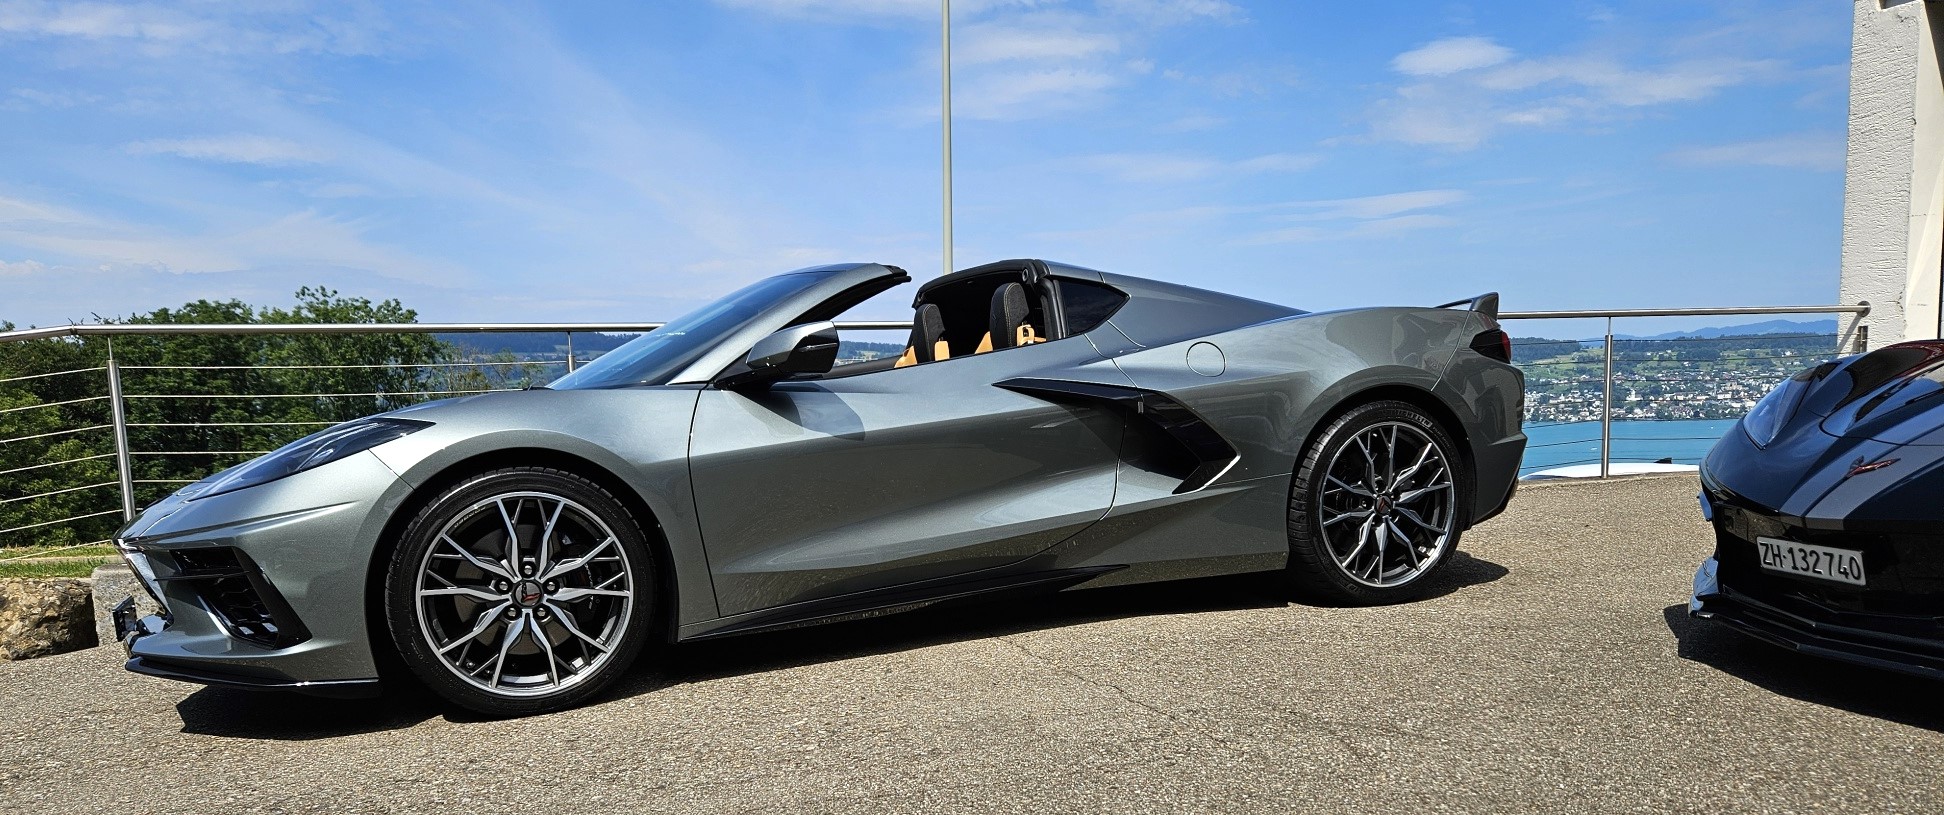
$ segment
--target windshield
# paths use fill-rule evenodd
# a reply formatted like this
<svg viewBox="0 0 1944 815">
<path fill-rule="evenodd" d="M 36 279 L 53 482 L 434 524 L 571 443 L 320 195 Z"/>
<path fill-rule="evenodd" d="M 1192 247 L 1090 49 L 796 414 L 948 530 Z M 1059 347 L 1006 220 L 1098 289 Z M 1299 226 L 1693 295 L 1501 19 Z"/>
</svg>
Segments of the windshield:
<svg viewBox="0 0 1944 815">
<path fill-rule="evenodd" d="M 800 272 L 772 277 L 753 283 L 600 356 L 549 385 L 553 389 L 591 389 L 663 384 L 708 352 L 722 338 L 755 321 L 774 304 L 806 289 L 829 277 L 828 273 Z"/>
</svg>

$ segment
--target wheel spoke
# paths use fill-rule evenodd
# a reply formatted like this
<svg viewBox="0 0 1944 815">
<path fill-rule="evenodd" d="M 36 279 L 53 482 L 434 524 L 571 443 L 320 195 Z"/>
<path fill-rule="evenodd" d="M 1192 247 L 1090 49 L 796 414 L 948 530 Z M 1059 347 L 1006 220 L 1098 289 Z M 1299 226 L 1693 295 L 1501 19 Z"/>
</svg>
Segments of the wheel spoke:
<svg viewBox="0 0 1944 815">
<path fill-rule="evenodd" d="M 547 670 L 550 683 L 556 685 L 560 682 L 552 645 L 545 631 L 542 623 L 536 619 L 530 626 L 529 631 L 531 637 L 540 647 L 547 663 Z"/>
<path fill-rule="evenodd" d="M 483 571 L 510 581 L 515 579 L 511 573 L 497 565 L 491 564 L 479 558 L 456 541 L 446 535 L 442 535 L 440 539 L 455 550 L 471 565 Z"/>
<path fill-rule="evenodd" d="M 1375 550 L 1375 556 L 1373 560 L 1372 579 L 1382 574 L 1382 569 L 1388 542 L 1388 524 L 1378 524 L 1374 530 Z"/>
<path fill-rule="evenodd" d="M 1416 512 L 1403 507 L 1395 507 L 1394 511 L 1409 521 L 1430 531 L 1442 534 L 1446 531 L 1441 527 L 1428 523 Z"/>
<path fill-rule="evenodd" d="M 1333 475 L 1325 477 L 1328 483 L 1332 483 L 1341 489 L 1362 498 L 1374 498 L 1375 494 L 1371 491 L 1357 486 L 1352 485 L 1339 479 Z"/>
<path fill-rule="evenodd" d="M 507 570 L 512 573 L 519 573 L 522 560 L 519 541 L 515 523 L 512 516 L 508 512 L 503 498 L 495 501 L 500 515 L 504 522 L 507 541 L 505 547 Z M 516 498 L 515 513 L 517 513 L 518 504 Z"/>
<path fill-rule="evenodd" d="M 1359 519 L 1368 518 L 1371 514 L 1371 510 L 1365 509 L 1366 510 L 1344 512 L 1333 517 L 1327 519 L 1321 524 L 1319 528 L 1327 528 L 1347 519 Z"/>
<path fill-rule="evenodd" d="M 553 594 L 554 599 L 563 602 L 572 602 L 594 596 L 629 597 L 632 593 L 625 590 L 615 590 L 591 588 L 563 588 Z"/>
<path fill-rule="evenodd" d="M 421 598 L 443 596 L 461 596 L 485 602 L 493 602 L 505 599 L 505 595 L 485 591 L 483 590 L 457 586 L 448 588 L 421 590 L 417 593 Z"/>
<path fill-rule="evenodd" d="M 1361 553 L 1369 541 L 1374 521 L 1367 518 L 1359 530 L 1357 543 L 1348 554 L 1338 561 L 1340 566 L 1349 569 L 1351 564 L 1359 553 Z"/>
<path fill-rule="evenodd" d="M 1429 460 L 1432 452 L 1436 449 L 1433 445 L 1427 444 L 1421 452 L 1417 460 L 1402 473 L 1398 475 L 1392 487 L 1408 482 Z"/>
<path fill-rule="evenodd" d="M 1384 487 L 1386 491 L 1397 483 L 1397 471 L 1396 454 L 1398 439 L 1398 426 L 1392 425 L 1390 429 L 1390 434 L 1387 446 L 1387 467 L 1384 479 Z"/>
<path fill-rule="evenodd" d="M 1416 570 L 1420 565 L 1420 559 L 1417 552 L 1415 543 L 1392 521 L 1386 521 L 1385 524 L 1402 545 L 1402 549 L 1412 568 Z"/>
<path fill-rule="evenodd" d="M 616 543 L 616 539 L 610 536 L 594 549 L 586 555 L 559 563 L 544 573 L 540 579 L 544 581 L 556 579 L 562 575 L 582 568 Z"/>
<path fill-rule="evenodd" d="M 506 602 L 488 610 L 479 617 L 475 625 L 470 632 L 439 649 L 440 654 L 444 654 L 461 645 L 474 641 L 488 629 L 507 608 L 511 607 L 511 602 Z"/>
<path fill-rule="evenodd" d="M 556 509 L 548 519 L 539 540 L 538 545 L 536 572 L 542 574 L 546 574 L 551 565 L 552 555 L 552 538 L 558 521 L 567 504 L 563 501 L 556 504 Z"/>
<path fill-rule="evenodd" d="M 1398 497 L 1395 503 L 1400 504 L 1413 502 L 1431 493 L 1450 489 L 1453 485 L 1449 482 L 1441 482 L 1441 483 L 1410 491 Z"/>
<path fill-rule="evenodd" d="M 556 620 L 571 634 L 604 654 L 612 650 L 600 641 L 581 631 L 576 623 L 575 618 L 563 608 L 547 601 L 542 607 L 548 608 Z"/>
<path fill-rule="evenodd" d="M 503 635 L 494 670 L 489 686 L 496 689 L 500 684 L 505 666 L 506 658 L 512 646 L 524 631 L 529 617 L 529 613 L 524 613 L 509 623 Z"/>
</svg>

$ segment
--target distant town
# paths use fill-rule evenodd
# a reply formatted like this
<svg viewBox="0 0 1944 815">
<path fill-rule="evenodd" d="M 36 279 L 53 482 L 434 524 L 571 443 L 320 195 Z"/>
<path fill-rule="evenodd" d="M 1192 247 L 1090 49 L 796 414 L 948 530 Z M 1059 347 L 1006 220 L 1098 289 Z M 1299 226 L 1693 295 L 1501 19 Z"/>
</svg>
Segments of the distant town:
<svg viewBox="0 0 1944 815">
<path fill-rule="evenodd" d="M 1837 334 L 1831 332 L 1669 337 L 1649 339 L 1619 339 L 1615 343 L 1612 419 L 1619 420 L 1738 419 L 1779 382 L 1812 365 L 1836 357 Z M 1589 343 L 1533 338 L 1514 339 L 1514 360 L 1526 375 L 1526 421 L 1533 424 L 1599 421 L 1605 396 L 1603 348 L 1597 340 Z"/>
</svg>

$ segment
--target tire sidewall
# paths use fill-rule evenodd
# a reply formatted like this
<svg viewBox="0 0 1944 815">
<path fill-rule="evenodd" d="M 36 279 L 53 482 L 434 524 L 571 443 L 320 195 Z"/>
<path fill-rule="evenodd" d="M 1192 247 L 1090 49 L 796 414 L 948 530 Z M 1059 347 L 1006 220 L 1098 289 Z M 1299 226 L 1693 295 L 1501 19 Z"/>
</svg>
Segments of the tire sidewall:
<svg viewBox="0 0 1944 815">
<path fill-rule="evenodd" d="M 655 563 L 641 525 L 615 497 L 594 483 L 571 473 L 543 468 L 510 468 L 472 476 L 447 489 L 423 508 L 406 527 L 392 553 L 382 589 L 387 630 L 401 660 L 425 686 L 443 699 L 470 710 L 494 716 L 513 716 L 567 709 L 603 691 L 628 670 L 650 639 L 658 599 Z M 447 523 L 479 502 L 497 495 L 522 491 L 550 492 L 575 502 L 607 524 L 628 558 L 631 582 L 636 588 L 626 629 L 610 658 L 591 676 L 551 695 L 513 697 L 493 694 L 454 676 L 424 637 L 420 627 L 416 592 L 419 567 Z"/>
</svg>

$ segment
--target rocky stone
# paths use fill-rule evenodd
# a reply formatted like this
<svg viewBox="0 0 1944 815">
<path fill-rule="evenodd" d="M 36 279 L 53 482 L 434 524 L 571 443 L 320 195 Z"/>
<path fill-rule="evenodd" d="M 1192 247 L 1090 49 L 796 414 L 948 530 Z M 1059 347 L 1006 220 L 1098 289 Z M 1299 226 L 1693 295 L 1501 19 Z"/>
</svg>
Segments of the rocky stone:
<svg viewBox="0 0 1944 815">
<path fill-rule="evenodd" d="M 51 579 L 0 579 L 0 660 L 16 660 L 67 652 L 97 645 L 92 608 L 92 581 L 84 578 L 55 578 Z"/>
<path fill-rule="evenodd" d="M 93 619 L 98 641 L 102 644 L 116 643 L 112 612 L 115 606 L 125 599 L 134 598 L 137 618 L 160 613 L 160 609 L 143 587 L 130 568 L 118 561 L 108 565 L 97 567 L 92 574 L 93 586 Z M 115 658 L 121 658 L 121 649 L 116 649 Z"/>
</svg>

